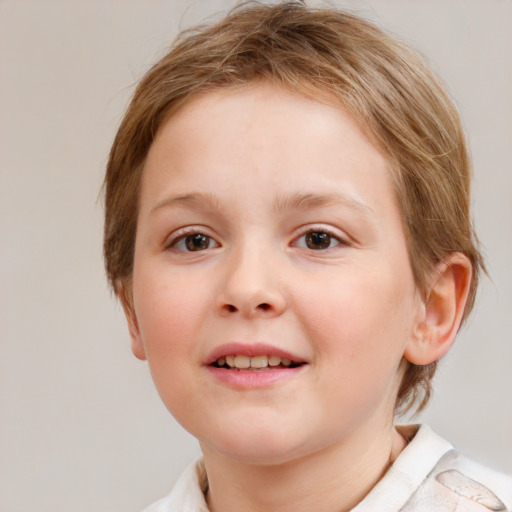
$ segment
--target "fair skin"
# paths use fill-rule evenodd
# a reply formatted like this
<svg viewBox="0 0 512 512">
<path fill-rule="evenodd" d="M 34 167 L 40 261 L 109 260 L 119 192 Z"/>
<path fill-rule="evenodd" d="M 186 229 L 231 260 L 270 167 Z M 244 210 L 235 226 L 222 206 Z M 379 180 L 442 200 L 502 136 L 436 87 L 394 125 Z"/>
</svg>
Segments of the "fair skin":
<svg viewBox="0 0 512 512">
<path fill-rule="evenodd" d="M 142 180 L 130 303 L 125 304 L 135 356 L 147 360 L 159 394 L 174 417 L 200 441 L 209 480 L 208 504 L 212 511 L 343 511 L 355 506 L 381 477 L 406 444 L 393 427 L 394 404 L 407 359 L 421 365 L 436 360 L 448 350 L 460 322 L 470 275 L 469 263 L 460 254 L 439 265 L 426 301 L 417 291 L 412 274 L 400 214 L 392 188 L 388 163 L 353 119 L 341 110 L 264 83 L 240 89 L 209 92 L 192 100 L 161 127 L 147 157 Z M 264 368 L 234 368 L 251 364 Z"/>
</svg>

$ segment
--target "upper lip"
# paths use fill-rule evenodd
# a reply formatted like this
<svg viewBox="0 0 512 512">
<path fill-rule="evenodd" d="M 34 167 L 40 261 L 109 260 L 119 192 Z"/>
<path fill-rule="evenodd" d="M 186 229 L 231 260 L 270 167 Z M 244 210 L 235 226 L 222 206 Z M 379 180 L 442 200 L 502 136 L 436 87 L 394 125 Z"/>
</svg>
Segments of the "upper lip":
<svg viewBox="0 0 512 512">
<path fill-rule="evenodd" d="M 253 357 L 261 355 L 273 356 L 280 356 L 281 358 L 288 359 L 294 363 L 305 363 L 306 361 L 302 358 L 292 353 L 269 344 L 261 343 L 251 343 L 231 342 L 219 346 L 214 349 L 208 354 L 203 363 L 205 365 L 211 365 L 219 359 L 231 355 L 244 355 L 249 357 Z"/>
</svg>

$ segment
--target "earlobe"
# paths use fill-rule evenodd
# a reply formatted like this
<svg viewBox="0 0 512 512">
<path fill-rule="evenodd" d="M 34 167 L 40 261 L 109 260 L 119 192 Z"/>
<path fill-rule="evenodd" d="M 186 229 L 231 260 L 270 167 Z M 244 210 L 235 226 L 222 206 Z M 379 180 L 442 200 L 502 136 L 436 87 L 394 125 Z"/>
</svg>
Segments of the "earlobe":
<svg viewBox="0 0 512 512">
<path fill-rule="evenodd" d="M 132 352 L 138 359 L 143 360 L 147 359 L 145 348 L 142 339 L 133 305 L 133 300 L 130 292 L 125 284 L 117 280 L 115 287 L 116 294 L 121 302 L 128 326 L 131 342 L 131 346 Z"/>
<path fill-rule="evenodd" d="M 468 258 L 460 253 L 453 253 L 437 265 L 431 279 L 432 283 L 429 288 L 429 292 L 423 304 L 422 318 L 416 327 L 413 337 L 409 342 L 403 356 L 410 362 L 416 365 L 426 365 L 438 360 L 446 354 L 451 347 L 461 323 L 469 293 L 472 274 L 472 267 Z"/>
</svg>

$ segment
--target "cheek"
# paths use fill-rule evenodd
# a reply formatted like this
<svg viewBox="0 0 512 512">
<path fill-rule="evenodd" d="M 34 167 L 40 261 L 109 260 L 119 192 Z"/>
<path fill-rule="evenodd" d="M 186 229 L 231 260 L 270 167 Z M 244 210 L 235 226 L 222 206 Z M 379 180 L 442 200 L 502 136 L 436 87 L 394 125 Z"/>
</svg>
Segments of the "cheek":
<svg viewBox="0 0 512 512">
<path fill-rule="evenodd" d="M 408 336 L 408 326 L 410 322 L 410 301 L 405 294 L 399 293 L 384 271 L 377 275 L 369 273 L 347 277 L 340 282 L 328 281 L 322 284 L 322 294 L 316 293 L 317 300 L 311 300 L 312 290 L 305 290 L 301 301 L 303 327 L 310 339 L 314 341 L 315 356 L 319 371 L 319 383 L 322 388 L 321 399 L 314 405 L 332 411 L 334 424 L 344 425 L 348 430 L 377 409 L 388 413 L 393 410 L 397 389 L 401 376 L 398 370 Z"/>
<path fill-rule="evenodd" d="M 351 365 L 369 374 L 388 360 L 393 369 L 401 357 L 412 326 L 413 310 L 411 306 L 413 298 L 412 289 L 407 280 L 395 279 L 393 274 L 386 268 L 370 271 L 366 268 L 351 269 L 351 273 L 340 273 L 339 279 L 326 279 L 322 282 L 316 282 L 316 286 L 303 286 L 296 304 L 302 311 L 301 317 L 311 339 L 315 340 L 318 350 L 328 354 L 332 361 L 341 366 Z"/>
<path fill-rule="evenodd" d="M 196 348 L 195 338 L 197 326 L 201 323 L 204 313 L 204 304 L 208 301 L 201 287 L 187 281 L 175 273 L 160 271 L 155 267 L 149 271 L 134 273 L 134 289 L 135 305 L 140 331 L 150 365 L 157 362 L 160 367 L 175 362 L 180 354 L 192 354 Z"/>
<path fill-rule="evenodd" d="M 200 329 L 204 319 L 204 305 L 206 301 L 200 287 L 184 285 L 183 280 L 174 275 L 171 276 L 153 269 L 149 272 L 134 274 L 135 305 L 140 332 L 146 352 L 149 368 L 156 388 L 163 402 L 167 408 L 179 422 L 186 423 L 195 415 L 197 395 L 193 391 L 194 387 L 189 385 L 198 379 L 193 370 L 200 360 L 199 347 Z"/>
</svg>

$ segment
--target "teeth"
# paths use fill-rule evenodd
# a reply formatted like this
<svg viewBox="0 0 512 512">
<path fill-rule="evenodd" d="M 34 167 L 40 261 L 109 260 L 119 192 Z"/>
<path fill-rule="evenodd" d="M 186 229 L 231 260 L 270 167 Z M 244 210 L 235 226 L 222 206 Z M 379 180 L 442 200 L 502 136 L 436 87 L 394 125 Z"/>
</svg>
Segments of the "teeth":
<svg viewBox="0 0 512 512">
<path fill-rule="evenodd" d="M 291 360 L 275 355 L 269 356 L 265 355 L 261 355 L 250 357 L 243 355 L 227 355 L 229 356 L 219 358 L 216 362 L 217 366 L 222 367 L 226 365 L 231 368 L 244 369 L 251 368 L 260 369 L 270 367 L 284 366 L 287 367 L 291 366 L 292 362 Z"/>
<path fill-rule="evenodd" d="M 281 357 L 279 356 L 273 355 L 268 358 L 268 364 L 271 366 L 279 366 L 280 363 L 281 365 Z"/>
<path fill-rule="evenodd" d="M 266 356 L 257 356 L 251 358 L 251 367 L 254 368 L 263 368 L 268 366 L 268 357 Z"/>
<path fill-rule="evenodd" d="M 251 360 L 248 356 L 238 355 L 234 357 L 234 363 L 236 368 L 243 369 L 249 368 L 251 365 Z"/>
</svg>

